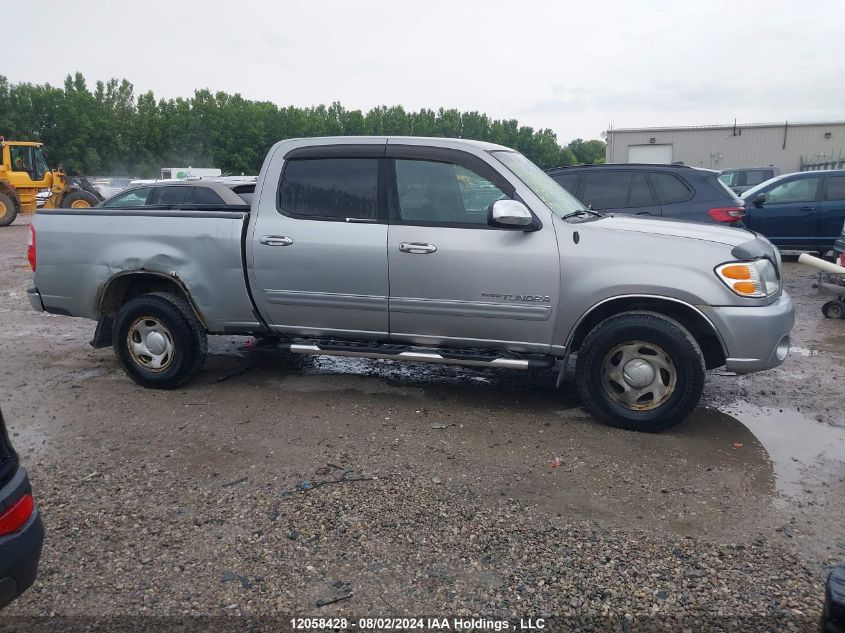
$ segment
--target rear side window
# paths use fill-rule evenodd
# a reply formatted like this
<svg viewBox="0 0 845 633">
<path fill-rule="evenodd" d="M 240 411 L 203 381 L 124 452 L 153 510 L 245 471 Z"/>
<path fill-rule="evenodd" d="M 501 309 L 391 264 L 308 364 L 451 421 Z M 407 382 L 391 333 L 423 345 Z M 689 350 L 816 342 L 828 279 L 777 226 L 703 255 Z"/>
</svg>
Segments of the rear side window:
<svg viewBox="0 0 845 633">
<path fill-rule="evenodd" d="M 560 173 L 549 174 L 555 181 L 568 192 L 574 196 L 576 195 L 580 173 L 574 172 L 564 172 Z"/>
<path fill-rule="evenodd" d="M 278 202 L 279 210 L 287 214 L 308 218 L 330 220 L 360 219 L 377 220 L 378 159 L 360 158 L 321 158 L 317 159 L 294 159 L 286 161 L 279 189 Z"/>
<path fill-rule="evenodd" d="M 225 204 L 222 198 L 218 194 L 208 187 L 193 187 L 193 204 L 210 205 L 218 205 Z"/>
<path fill-rule="evenodd" d="M 841 201 L 845 200 L 845 176 L 837 176 L 833 177 L 828 177 L 825 192 L 824 200 L 829 201 Z"/>
<path fill-rule="evenodd" d="M 177 206 L 191 203 L 193 187 L 187 186 L 164 186 L 153 188 L 147 200 L 147 205 L 162 205 Z"/>
<path fill-rule="evenodd" d="M 631 182 L 631 172 L 610 170 L 598 170 L 584 174 L 584 182 L 582 186 L 582 200 L 597 210 L 617 208 L 624 208 L 627 204 L 628 193 Z"/>
<path fill-rule="evenodd" d="M 674 175 L 662 172 L 651 172 L 650 176 L 659 204 L 671 204 L 686 201 L 692 197 L 692 192 L 682 180 Z"/>
<path fill-rule="evenodd" d="M 637 207 L 652 206 L 656 203 L 650 190 L 644 173 L 640 172 L 633 172 L 632 175 L 627 206 L 630 207 Z"/>
</svg>

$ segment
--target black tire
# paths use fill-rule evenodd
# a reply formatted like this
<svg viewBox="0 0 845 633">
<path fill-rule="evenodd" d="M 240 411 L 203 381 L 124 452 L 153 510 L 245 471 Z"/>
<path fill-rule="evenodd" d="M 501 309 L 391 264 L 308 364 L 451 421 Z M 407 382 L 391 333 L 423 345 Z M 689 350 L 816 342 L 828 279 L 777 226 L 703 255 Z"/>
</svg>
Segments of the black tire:
<svg viewBox="0 0 845 633">
<path fill-rule="evenodd" d="M 14 221 L 18 214 L 18 208 L 13 198 L 4 192 L 0 192 L 0 227 L 11 225 Z"/>
<path fill-rule="evenodd" d="M 822 307 L 822 312 L 825 318 L 836 319 L 845 319 L 845 303 L 838 300 L 832 300 L 825 303 Z"/>
<path fill-rule="evenodd" d="M 113 349 L 128 375 L 137 383 L 147 388 L 170 389 L 177 388 L 191 379 L 203 365 L 207 351 L 207 334 L 184 299 L 168 293 L 150 293 L 134 297 L 121 307 L 114 319 L 113 328 Z M 135 342 L 134 347 L 130 343 L 130 336 Z M 141 332 L 147 332 L 142 338 Z"/>
<path fill-rule="evenodd" d="M 61 208 L 73 208 L 75 203 L 77 208 L 87 208 L 96 206 L 100 201 L 95 195 L 87 191 L 81 190 L 76 190 L 65 195 L 61 203 Z"/>
<path fill-rule="evenodd" d="M 595 327 L 585 338 L 577 355 L 576 380 L 579 393 L 589 411 L 601 421 L 609 425 L 629 430 L 644 432 L 659 432 L 680 423 L 698 405 L 705 381 L 705 362 L 700 347 L 690 333 L 675 320 L 653 312 L 628 312 L 608 318 Z M 634 396 L 641 391 L 627 384 L 623 388 L 611 376 L 615 361 L 619 374 L 627 378 L 627 372 L 621 371 L 625 353 L 631 352 L 636 356 L 627 362 L 638 361 L 640 365 L 648 358 L 646 371 L 654 375 L 651 385 L 654 389 L 629 405 L 620 401 Z M 665 390 L 665 394 L 657 399 L 660 390 Z M 662 365 L 651 365 L 657 359 Z M 667 369 L 654 369 L 661 366 Z"/>
</svg>

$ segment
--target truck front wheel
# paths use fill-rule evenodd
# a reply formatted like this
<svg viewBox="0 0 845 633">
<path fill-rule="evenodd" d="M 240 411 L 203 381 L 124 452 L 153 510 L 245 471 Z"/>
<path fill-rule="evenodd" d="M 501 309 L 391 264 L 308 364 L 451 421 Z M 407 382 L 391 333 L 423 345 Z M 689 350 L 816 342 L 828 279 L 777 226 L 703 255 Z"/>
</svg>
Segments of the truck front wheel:
<svg viewBox="0 0 845 633">
<path fill-rule="evenodd" d="M 188 304 L 184 299 L 168 293 L 149 293 L 132 298 L 120 309 L 113 322 L 113 349 L 128 375 L 137 383 L 147 388 L 171 389 L 181 386 L 193 377 L 205 360 L 207 349 L 207 335 Z"/>
<path fill-rule="evenodd" d="M 700 347 L 688 331 L 673 319 L 651 312 L 629 312 L 609 318 L 599 324 L 587 335 L 578 353 L 576 369 L 578 391 L 590 412 L 604 423 L 629 430 L 648 432 L 659 432 L 680 422 L 695 408 L 701 397 L 705 379 L 705 363 Z"/>
</svg>

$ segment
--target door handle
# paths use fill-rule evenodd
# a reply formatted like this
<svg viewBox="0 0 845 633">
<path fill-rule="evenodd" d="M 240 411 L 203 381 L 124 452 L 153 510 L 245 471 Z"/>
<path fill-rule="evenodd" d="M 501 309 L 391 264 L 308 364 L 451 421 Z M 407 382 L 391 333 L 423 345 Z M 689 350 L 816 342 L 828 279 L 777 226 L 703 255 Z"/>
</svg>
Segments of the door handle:
<svg viewBox="0 0 845 633">
<path fill-rule="evenodd" d="M 641 212 L 637 212 L 636 215 L 652 215 L 652 213 L 648 211 L 643 211 Z"/>
<path fill-rule="evenodd" d="M 292 244 L 293 240 L 289 237 L 285 236 L 270 235 L 267 235 L 259 237 L 259 243 L 264 245 L 275 246 L 287 246 Z"/>
<path fill-rule="evenodd" d="M 399 249 L 402 252 L 412 254 L 430 254 L 436 252 L 437 248 L 435 245 L 426 243 L 413 243 L 405 242 L 400 244 Z"/>
<path fill-rule="evenodd" d="M 798 209 L 801 211 L 811 211 L 815 210 L 815 207 L 813 206 L 805 206 Z"/>
</svg>

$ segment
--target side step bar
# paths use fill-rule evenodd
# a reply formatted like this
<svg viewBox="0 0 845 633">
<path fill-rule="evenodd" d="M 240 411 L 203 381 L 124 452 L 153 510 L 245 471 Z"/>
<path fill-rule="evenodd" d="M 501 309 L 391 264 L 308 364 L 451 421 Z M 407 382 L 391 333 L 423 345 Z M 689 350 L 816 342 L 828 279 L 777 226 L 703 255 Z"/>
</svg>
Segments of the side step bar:
<svg viewBox="0 0 845 633">
<path fill-rule="evenodd" d="M 493 368 L 501 368 L 525 370 L 538 370 L 550 368 L 556 360 L 552 357 L 518 358 L 489 356 L 489 359 L 483 359 L 476 355 L 470 355 L 466 358 L 444 351 L 448 357 L 434 351 L 416 351 L 412 350 L 398 351 L 389 351 L 391 346 L 386 346 L 386 350 L 378 351 L 378 346 L 368 346 L 357 349 L 352 346 L 348 349 L 339 349 L 332 346 L 328 349 L 321 348 L 317 343 L 282 343 L 279 347 L 296 354 L 352 357 L 376 359 L 398 360 L 453 365 Z"/>
</svg>

